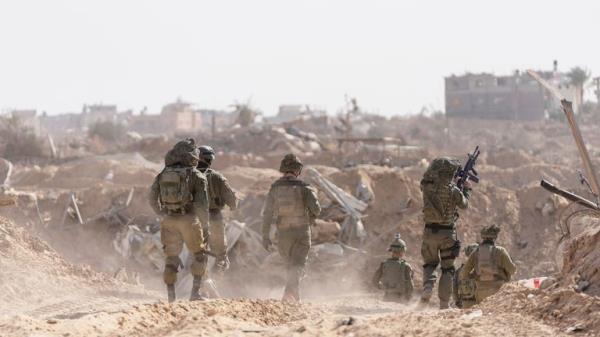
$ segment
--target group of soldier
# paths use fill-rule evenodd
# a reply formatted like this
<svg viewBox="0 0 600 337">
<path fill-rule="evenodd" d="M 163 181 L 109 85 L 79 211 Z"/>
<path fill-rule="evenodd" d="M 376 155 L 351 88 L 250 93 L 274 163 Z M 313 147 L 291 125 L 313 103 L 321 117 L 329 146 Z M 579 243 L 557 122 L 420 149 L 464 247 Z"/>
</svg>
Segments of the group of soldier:
<svg viewBox="0 0 600 337">
<path fill-rule="evenodd" d="M 208 254 L 215 256 L 217 268 L 223 271 L 228 269 L 227 245 L 222 211 L 225 205 L 234 210 L 237 205 L 237 198 L 224 177 L 210 167 L 216 153 L 208 146 L 197 147 L 193 139 L 189 138 L 177 143 L 165 156 L 165 167 L 156 177 L 149 193 L 150 205 L 161 218 L 161 240 L 166 258 L 163 276 L 170 303 L 176 299 L 175 286 L 177 274 L 184 264 L 179 257 L 185 244 L 192 257 L 190 272 L 194 276 L 190 300 L 203 300 L 200 290 L 206 271 Z M 456 159 L 442 157 L 432 161 L 422 180 L 424 229 L 421 250 L 424 263 L 421 303 L 426 304 L 430 301 L 437 278 L 436 268 L 441 267 L 438 292 L 441 309 L 449 308 L 453 294 L 456 306 L 464 308 L 475 304 L 498 291 L 502 285 L 510 280 L 516 268 L 506 250 L 494 244 L 500 230 L 496 224 L 481 229 L 481 242 L 477 245 L 469 245 L 465 250 L 467 259 L 457 272 L 454 265 L 461 249 L 456 228 L 458 209 L 467 209 L 471 190 L 469 183 L 460 188 L 453 181 L 460 164 Z M 316 191 L 307 183 L 300 179 L 303 165 L 297 156 L 289 154 L 282 159 L 279 169 L 282 176 L 271 185 L 263 210 L 262 237 L 264 249 L 271 250 L 274 224 L 276 229 L 278 251 L 286 264 L 286 282 L 283 301 L 300 301 L 300 283 L 304 275 L 311 243 L 311 228 L 321 211 Z M 404 259 L 406 243 L 397 235 L 390 247 L 391 257 L 380 264 L 374 276 L 373 283 L 385 291 L 384 300 L 404 302 L 411 300 L 414 289 L 412 268 Z"/>
</svg>

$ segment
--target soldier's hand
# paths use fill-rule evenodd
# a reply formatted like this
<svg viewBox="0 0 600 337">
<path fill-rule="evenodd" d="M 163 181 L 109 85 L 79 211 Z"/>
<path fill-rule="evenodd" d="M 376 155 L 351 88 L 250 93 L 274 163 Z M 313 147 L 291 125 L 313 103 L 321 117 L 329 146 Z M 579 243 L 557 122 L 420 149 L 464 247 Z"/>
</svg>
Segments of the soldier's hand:
<svg viewBox="0 0 600 337">
<path fill-rule="evenodd" d="M 464 186 L 464 190 L 465 189 L 471 190 L 472 189 L 472 185 L 470 181 L 468 180 L 466 180 L 463 186 Z"/>
<path fill-rule="evenodd" d="M 270 251 L 270 247 L 272 246 L 272 242 L 269 237 L 265 237 L 264 239 L 263 237 L 263 246 L 265 250 Z"/>
</svg>

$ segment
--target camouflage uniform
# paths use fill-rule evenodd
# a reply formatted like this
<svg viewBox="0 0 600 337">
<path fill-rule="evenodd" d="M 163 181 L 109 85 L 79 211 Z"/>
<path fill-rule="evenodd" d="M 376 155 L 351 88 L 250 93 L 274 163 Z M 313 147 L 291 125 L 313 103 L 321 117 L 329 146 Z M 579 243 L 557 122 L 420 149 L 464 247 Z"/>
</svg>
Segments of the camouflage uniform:
<svg viewBox="0 0 600 337">
<path fill-rule="evenodd" d="M 424 205 L 423 212 L 425 224 L 421 253 L 424 261 L 423 270 L 423 291 L 422 302 L 429 302 L 437 276 L 435 272 L 439 263 L 442 271 L 438 288 L 438 294 L 440 301 L 440 308 L 447 308 L 452 294 L 452 285 L 455 271 L 454 262 L 460 251 L 460 244 L 455 227 L 455 222 L 458 217 L 458 208 L 464 209 L 468 208 L 469 189 L 462 191 L 452 182 L 454 175 L 460 166 L 458 161 L 448 158 L 437 158 L 431 164 L 421 181 L 421 187 Z"/>
<path fill-rule="evenodd" d="M 455 275 L 453 288 L 454 292 L 454 296 L 455 302 L 457 307 L 462 308 L 469 308 L 476 304 L 475 296 L 476 292 L 476 286 L 475 277 L 474 273 L 470 273 L 467 278 L 461 277 L 461 273 L 464 268 L 464 262 L 457 270 Z M 471 244 L 464 249 L 465 256 L 468 258 L 477 248 L 479 244 Z"/>
<path fill-rule="evenodd" d="M 394 255 L 381 263 L 373 278 L 373 283 L 376 287 L 384 290 L 385 292 L 383 300 L 395 302 L 407 302 L 411 299 L 414 287 L 413 284 L 413 272 L 411 266 L 402 258 L 406 250 L 406 245 L 398 234 L 388 250 Z"/>
<path fill-rule="evenodd" d="M 224 206 L 227 205 L 231 210 L 235 210 L 237 206 L 237 199 L 235 193 L 228 183 L 225 177 L 218 172 L 210 168 L 212 161 L 215 157 L 213 149 L 208 146 L 199 146 L 200 156 L 200 161 L 198 165 L 198 169 L 205 174 L 208 184 L 209 209 L 210 219 L 208 241 L 211 250 L 217 257 L 217 265 L 223 269 L 227 269 L 229 265 L 229 261 L 227 257 L 227 246 L 225 224 L 222 213 Z"/>
<path fill-rule="evenodd" d="M 509 282 L 516 270 L 516 266 L 512 261 L 507 251 L 502 247 L 496 246 L 494 242 L 500 230 L 498 226 L 493 225 L 485 228 L 481 231 L 482 241 L 477 250 L 470 255 L 460 274 L 461 278 L 465 278 L 474 272 L 476 283 L 476 290 L 475 295 L 476 303 L 480 303 L 486 298 L 496 293 L 504 283 Z"/>
<path fill-rule="evenodd" d="M 191 268 L 191 272 L 194 277 L 191 299 L 199 299 L 198 291 L 206 268 L 206 256 L 204 252 L 204 241 L 202 225 L 208 223 L 208 210 L 207 181 L 203 174 L 196 169 L 198 161 L 198 153 L 192 138 L 177 143 L 165 158 L 165 168 L 156 177 L 149 193 L 149 201 L 150 205 L 156 213 L 163 216 L 161 224 L 161 239 L 166 257 L 165 267 L 163 277 L 168 289 L 169 301 L 175 300 L 174 285 L 177 279 L 177 272 L 183 264 L 179 256 L 183 248 L 184 243 L 194 258 Z M 182 201 L 174 204 L 167 203 L 165 199 L 174 197 L 167 195 L 173 189 L 178 190 L 175 197 L 180 197 Z"/>
<path fill-rule="evenodd" d="M 319 214 L 321 210 L 315 190 L 306 183 L 297 178 L 302 168 L 302 163 L 292 154 L 284 156 L 279 170 L 285 175 L 273 183 L 268 193 L 263 212 L 263 223 L 262 230 L 264 247 L 268 249 L 271 243 L 270 238 L 270 230 L 272 222 L 276 224 L 278 232 L 278 250 L 287 265 L 287 281 L 283 299 L 296 301 L 300 300 L 299 289 L 300 281 L 303 276 L 311 243 L 311 225 Z"/>
</svg>

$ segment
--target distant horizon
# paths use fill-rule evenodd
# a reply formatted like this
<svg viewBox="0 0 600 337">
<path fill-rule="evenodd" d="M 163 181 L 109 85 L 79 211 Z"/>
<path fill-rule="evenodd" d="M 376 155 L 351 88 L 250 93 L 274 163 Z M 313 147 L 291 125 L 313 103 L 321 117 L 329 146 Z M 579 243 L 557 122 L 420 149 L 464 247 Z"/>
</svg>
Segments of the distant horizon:
<svg viewBox="0 0 600 337">
<path fill-rule="evenodd" d="M 165 2 L 156 0 L 132 1 L 24 0 L 0 3 L 0 37 L 4 51 L 0 56 L 0 111 L 32 109 L 52 115 L 79 112 L 84 104 L 115 104 L 121 111 L 148 108 L 149 113 L 159 113 L 161 108 L 179 97 L 206 109 L 225 110 L 233 103 L 248 101 L 267 116 L 275 115 L 279 105 L 304 104 L 319 106 L 334 114 L 345 105 L 344 96 L 355 97 L 365 111 L 386 116 L 419 114 L 422 108 L 444 111 L 443 77 L 472 73 L 510 74 L 518 69 L 552 69 L 552 61 L 557 59 L 560 72 L 579 66 L 600 73 L 600 59 L 594 58 L 598 50 L 589 37 L 600 29 L 596 15 L 600 10 L 600 3 L 593 1 L 572 1 L 567 7 L 561 1 L 547 1 L 542 4 L 510 0 L 494 3 L 465 0 L 405 2 L 392 1 L 308 0 L 297 2 L 281 0 L 231 1 L 221 2 L 184 0 Z M 596 99 L 587 88 L 587 97 Z"/>
</svg>

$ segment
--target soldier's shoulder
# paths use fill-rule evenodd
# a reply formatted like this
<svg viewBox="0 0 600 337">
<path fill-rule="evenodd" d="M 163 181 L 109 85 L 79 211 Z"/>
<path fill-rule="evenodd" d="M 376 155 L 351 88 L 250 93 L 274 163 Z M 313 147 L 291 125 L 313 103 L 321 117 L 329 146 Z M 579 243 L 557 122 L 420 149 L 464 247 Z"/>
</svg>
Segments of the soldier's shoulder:
<svg viewBox="0 0 600 337">
<path fill-rule="evenodd" d="M 206 175 L 196 168 L 191 168 L 191 174 L 195 177 L 201 180 L 207 181 L 206 180 Z"/>
<path fill-rule="evenodd" d="M 502 254 L 509 255 L 507 250 L 504 247 L 500 246 L 495 246 L 495 249 Z"/>
</svg>

